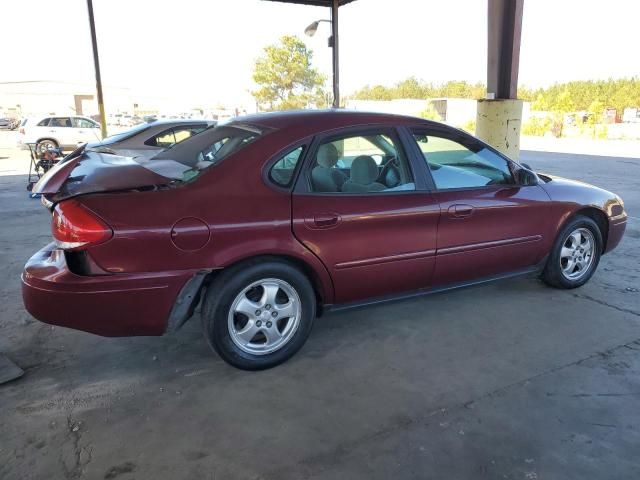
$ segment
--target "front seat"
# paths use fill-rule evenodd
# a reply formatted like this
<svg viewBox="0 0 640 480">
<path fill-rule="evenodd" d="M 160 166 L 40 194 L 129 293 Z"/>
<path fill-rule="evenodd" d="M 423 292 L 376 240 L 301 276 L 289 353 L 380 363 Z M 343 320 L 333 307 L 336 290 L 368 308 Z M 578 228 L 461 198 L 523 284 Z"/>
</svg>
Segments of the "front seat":
<svg viewBox="0 0 640 480">
<path fill-rule="evenodd" d="M 343 185 L 347 180 L 347 177 L 340 169 L 334 168 L 339 158 L 339 154 L 337 149 L 331 142 L 320 146 L 316 155 L 316 160 L 317 166 L 312 169 L 311 176 L 314 191 L 319 192 L 340 192 Z"/>
<path fill-rule="evenodd" d="M 362 155 L 355 158 L 351 166 L 350 179 L 345 182 L 342 188 L 342 192 L 349 192 L 353 193 L 362 192 L 370 192 L 381 191 L 387 188 L 383 184 L 376 182 L 379 174 L 378 167 L 373 158 L 367 155 Z"/>
</svg>

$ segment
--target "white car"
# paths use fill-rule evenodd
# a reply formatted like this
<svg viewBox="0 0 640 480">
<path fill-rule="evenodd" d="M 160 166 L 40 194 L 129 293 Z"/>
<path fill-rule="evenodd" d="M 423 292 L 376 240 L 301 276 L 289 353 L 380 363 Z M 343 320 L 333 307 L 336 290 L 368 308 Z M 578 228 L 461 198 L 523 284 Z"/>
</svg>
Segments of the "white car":
<svg viewBox="0 0 640 480">
<path fill-rule="evenodd" d="M 49 116 L 37 118 L 29 118 L 23 119 L 19 131 L 18 146 L 26 150 L 28 143 L 35 144 L 38 152 L 42 153 L 48 149 L 60 147 L 63 151 L 74 150 L 79 144 L 100 141 L 101 137 L 100 125 L 92 119 L 80 116 Z"/>
</svg>

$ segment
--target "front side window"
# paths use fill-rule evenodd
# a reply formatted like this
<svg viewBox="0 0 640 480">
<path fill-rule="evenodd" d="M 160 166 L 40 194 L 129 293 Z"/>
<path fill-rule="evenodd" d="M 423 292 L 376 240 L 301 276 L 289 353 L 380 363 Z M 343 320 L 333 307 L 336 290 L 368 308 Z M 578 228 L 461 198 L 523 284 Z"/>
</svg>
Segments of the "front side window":
<svg viewBox="0 0 640 480">
<path fill-rule="evenodd" d="M 51 118 L 46 118 L 42 120 L 36 125 L 42 127 L 48 126 L 51 120 Z M 25 122 L 23 125 L 26 124 L 26 119 Z"/>
<path fill-rule="evenodd" d="M 77 117 L 72 119 L 73 127 L 78 128 L 93 128 L 97 125 L 95 124 L 89 120 L 82 118 L 77 118 Z"/>
<path fill-rule="evenodd" d="M 465 188 L 474 188 L 492 185 L 509 185 L 515 183 L 507 160 L 485 147 L 480 143 L 466 141 L 462 136 L 455 140 L 417 130 L 413 130 L 413 136 L 419 147 L 430 170 L 437 189 L 441 190 Z"/>
<path fill-rule="evenodd" d="M 389 135 L 381 133 L 352 135 L 330 140 L 320 145 L 316 152 L 310 176 L 311 191 L 325 193 L 357 193 L 388 192 L 408 190 L 415 190 L 415 184 L 407 160 L 395 141 L 391 139 Z"/>
<path fill-rule="evenodd" d="M 269 178 L 278 185 L 283 187 L 287 187 L 291 185 L 296 167 L 303 153 L 304 147 L 301 146 L 284 155 L 278 160 L 274 164 L 271 168 L 269 174 Z"/>
</svg>

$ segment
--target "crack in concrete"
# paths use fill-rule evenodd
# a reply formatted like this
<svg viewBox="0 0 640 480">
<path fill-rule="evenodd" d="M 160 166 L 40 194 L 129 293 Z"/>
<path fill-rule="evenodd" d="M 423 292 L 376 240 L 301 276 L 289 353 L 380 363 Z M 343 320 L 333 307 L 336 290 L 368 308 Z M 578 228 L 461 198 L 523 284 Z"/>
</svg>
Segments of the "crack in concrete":
<svg viewBox="0 0 640 480">
<path fill-rule="evenodd" d="M 65 478 L 72 479 L 82 476 L 84 468 L 92 461 L 92 448 L 89 446 L 81 446 L 82 437 L 81 422 L 75 422 L 70 414 L 67 417 L 67 427 L 68 431 L 67 436 L 71 444 L 71 452 L 67 455 L 64 446 L 60 452 L 60 459 Z"/>
<path fill-rule="evenodd" d="M 578 294 L 574 293 L 572 297 L 576 298 L 588 300 L 596 303 L 616 310 L 623 313 L 627 313 L 636 316 L 640 317 L 640 312 L 638 312 L 611 304 L 602 300 L 600 300 L 585 294 Z"/>
<path fill-rule="evenodd" d="M 474 404 L 501 394 L 513 388 L 518 387 L 544 376 L 555 373 L 566 368 L 578 365 L 591 359 L 599 357 L 606 357 L 613 354 L 617 350 L 623 348 L 630 348 L 635 350 L 634 346 L 640 345 L 640 338 L 609 348 L 603 352 L 597 352 L 580 359 L 552 368 L 526 378 L 508 384 L 481 395 L 474 399 L 460 403 L 456 403 L 449 407 L 442 407 L 431 410 L 424 414 L 412 418 L 404 416 L 384 428 L 355 440 L 341 444 L 327 452 L 305 458 L 299 462 L 298 466 L 303 465 L 307 467 L 308 472 L 304 473 L 296 471 L 302 479 L 308 479 L 315 475 L 322 473 L 335 464 L 337 459 L 346 457 L 357 448 L 374 439 L 382 438 L 407 429 L 413 425 L 422 424 L 428 426 L 427 420 L 439 414 L 444 414 L 458 411 L 464 409 L 472 409 Z M 266 475 L 267 478 L 278 478 L 282 477 L 279 470 Z M 603 394 L 604 396 L 625 395 L 630 394 Z M 636 392 L 629 395 L 638 395 Z M 290 468 L 284 468 L 284 472 Z"/>
</svg>

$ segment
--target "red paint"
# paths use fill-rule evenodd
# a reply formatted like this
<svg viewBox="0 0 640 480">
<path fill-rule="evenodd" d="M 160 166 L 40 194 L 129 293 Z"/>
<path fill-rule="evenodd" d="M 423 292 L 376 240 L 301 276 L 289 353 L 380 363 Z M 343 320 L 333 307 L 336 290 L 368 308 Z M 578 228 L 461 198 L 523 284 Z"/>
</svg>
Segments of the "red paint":
<svg viewBox="0 0 640 480">
<path fill-rule="evenodd" d="M 186 251 L 194 251 L 199 250 L 207 244 L 210 238 L 210 230 L 207 224 L 203 221 L 196 218 L 191 217 L 184 218 L 175 223 L 171 230 L 171 239 L 176 248 Z"/>
<path fill-rule="evenodd" d="M 617 245 L 624 232 L 626 214 L 620 214 L 614 194 L 588 185 L 557 178 L 539 186 L 499 186 L 444 192 L 421 191 L 355 195 L 295 193 L 268 184 L 264 169 L 276 154 L 320 134 L 358 125 L 405 126 L 431 126 L 430 122 L 408 117 L 340 111 L 280 113 L 246 117 L 241 122 L 268 127 L 268 133 L 203 173 L 199 179 L 179 187 L 154 190 L 84 194 L 76 200 L 104 220 L 113 231 L 111 239 L 86 249 L 91 274 L 72 274 L 62 251 L 48 245 L 28 262 L 23 273 L 23 295 L 26 308 L 41 321 L 106 335 L 162 335 L 179 291 L 196 271 L 222 269 L 239 261 L 264 254 L 285 257 L 305 266 L 323 304 L 343 303 L 449 284 L 516 270 L 538 264 L 549 251 L 558 230 L 573 213 L 589 207 L 601 212 L 608 219 L 607 252 Z M 45 190 L 53 192 L 63 181 L 59 172 Z M 127 162 L 122 165 L 130 172 L 143 175 Z M 403 146 L 409 157 L 412 153 L 410 144 Z M 147 173 L 144 182 L 154 180 Z"/>
</svg>

